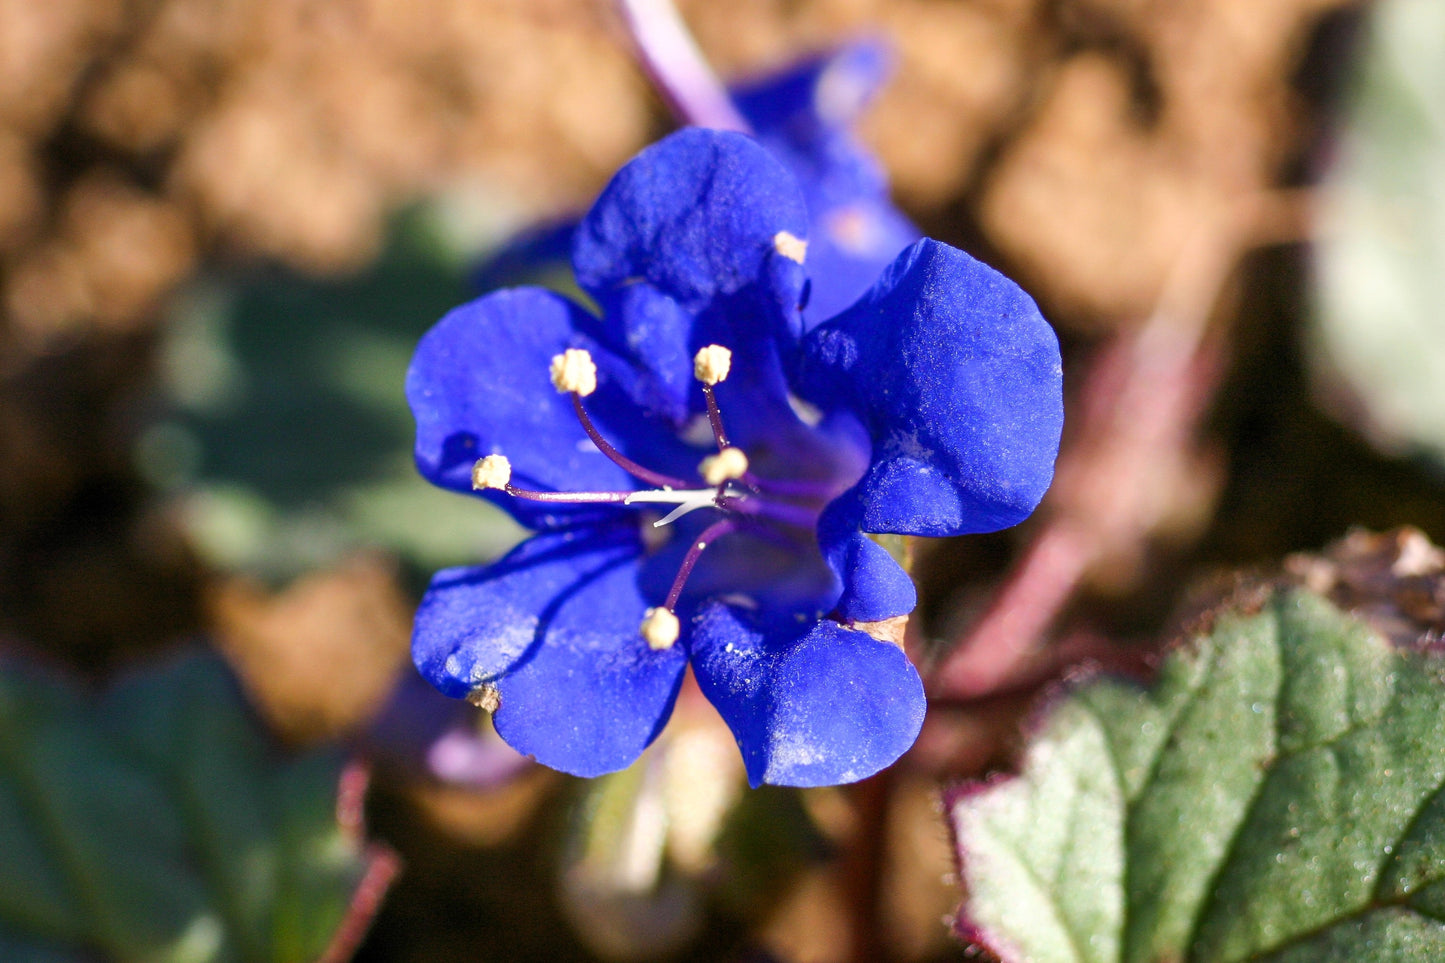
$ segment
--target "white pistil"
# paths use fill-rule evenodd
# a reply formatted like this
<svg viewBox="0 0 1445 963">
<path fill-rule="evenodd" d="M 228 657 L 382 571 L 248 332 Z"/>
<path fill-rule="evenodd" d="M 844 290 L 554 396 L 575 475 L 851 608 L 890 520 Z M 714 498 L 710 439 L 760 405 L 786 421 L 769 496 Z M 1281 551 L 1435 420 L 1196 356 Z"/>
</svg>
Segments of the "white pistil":
<svg viewBox="0 0 1445 963">
<path fill-rule="evenodd" d="M 669 649 L 675 644 L 680 634 L 680 623 L 676 615 L 665 607 L 647 608 L 640 629 L 641 635 L 652 650 L 659 651 Z"/>
<path fill-rule="evenodd" d="M 804 262 L 808 243 L 787 231 L 779 231 L 774 237 L 773 241 L 776 252 L 781 255 L 800 264 Z"/>
<path fill-rule="evenodd" d="M 694 373 L 696 379 L 706 385 L 712 386 L 724 381 L 730 372 L 731 352 L 728 348 L 715 344 L 710 344 L 700 349 L 694 357 Z"/>
<path fill-rule="evenodd" d="M 699 466 L 699 473 L 709 485 L 720 485 L 727 481 L 740 478 L 748 471 L 749 463 L 745 453 L 737 447 L 726 447 L 716 455 L 705 458 Z"/>
<path fill-rule="evenodd" d="M 567 349 L 564 353 L 553 357 L 551 361 L 550 371 L 551 381 L 559 392 L 576 394 L 581 397 L 586 397 L 595 391 L 597 386 L 597 368 L 588 351 L 581 349 Z"/>
<path fill-rule="evenodd" d="M 474 490 L 493 489 L 505 490 L 511 479 L 511 468 L 509 460 L 504 455 L 492 454 L 478 460 L 472 470 L 471 481 Z"/>
<path fill-rule="evenodd" d="M 678 506 L 665 516 L 652 523 L 653 527 L 660 528 L 682 516 L 700 508 L 712 507 L 716 505 L 717 491 L 713 488 L 701 489 L 675 490 L 645 490 L 630 493 L 623 503 L 628 505 L 643 503 L 671 504 Z"/>
</svg>

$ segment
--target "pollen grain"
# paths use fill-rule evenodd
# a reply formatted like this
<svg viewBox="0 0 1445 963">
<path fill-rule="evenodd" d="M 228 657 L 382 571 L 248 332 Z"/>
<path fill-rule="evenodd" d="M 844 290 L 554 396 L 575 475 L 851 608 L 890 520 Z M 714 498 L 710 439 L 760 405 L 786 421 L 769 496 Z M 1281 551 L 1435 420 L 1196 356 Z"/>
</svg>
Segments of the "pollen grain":
<svg viewBox="0 0 1445 963">
<path fill-rule="evenodd" d="M 676 615 L 666 607 L 655 607 L 646 610 L 640 629 L 642 636 L 652 650 L 659 651 L 669 649 L 675 644 L 680 634 L 680 623 Z"/>
<path fill-rule="evenodd" d="M 550 372 L 551 381 L 559 392 L 575 394 L 580 397 L 586 397 L 595 391 L 597 386 L 597 368 L 589 352 L 583 349 L 567 349 L 564 353 L 554 356 L 551 361 Z"/>
<path fill-rule="evenodd" d="M 511 470 L 509 459 L 499 454 L 492 454 L 478 460 L 474 465 L 471 476 L 473 490 L 494 489 L 505 490 L 510 482 Z"/>
</svg>

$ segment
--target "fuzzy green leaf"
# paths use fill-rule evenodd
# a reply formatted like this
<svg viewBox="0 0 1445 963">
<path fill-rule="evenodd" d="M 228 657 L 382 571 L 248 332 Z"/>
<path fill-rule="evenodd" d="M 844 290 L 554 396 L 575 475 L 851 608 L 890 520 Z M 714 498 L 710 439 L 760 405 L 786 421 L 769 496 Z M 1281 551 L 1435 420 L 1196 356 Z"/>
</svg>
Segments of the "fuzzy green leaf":
<svg viewBox="0 0 1445 963">
<path fill-rule="evenodd" d="M 1167 657 L 1150 691 L 1106 679 L 1087 683 L 1057 704 L 1032 738 L 1018 777 L 962 790 L 949 804 L 968 896 L 960 915 L 959 930 L 1008 961 L 1079 963 L 1422 961 L 1445 959 L 1445 714 L 1440 709 L 1445 659 L 1392 649 L 1372 631 L 1310 593 L 1277 594 L 1258 614 L 1222 616 L 1211 633 Z"/>
<path fill-rule="evenodd" d="M 257 961 L 311 963 L 321 955 L 340 923 L 367 865 L 360 845 L 336 824 L 335 801 L 342 759 L 329 751 L 286 757 L 267 741 L 227 670 L 213 657 L 195 655 L 133 677 L 94 704 L 66 684 L 23 665 L 0 663 L 0 852 L 0 957 L 42 961 L 95 958 L 170 963 Z"/>
</svg>

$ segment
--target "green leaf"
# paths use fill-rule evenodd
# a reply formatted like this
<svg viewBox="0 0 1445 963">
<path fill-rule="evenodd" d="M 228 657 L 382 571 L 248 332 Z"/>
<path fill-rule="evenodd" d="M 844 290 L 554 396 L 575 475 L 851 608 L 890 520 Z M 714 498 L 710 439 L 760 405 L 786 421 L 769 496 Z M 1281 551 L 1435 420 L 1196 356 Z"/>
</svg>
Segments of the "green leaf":
<svg viewBox="0 0 1445 963">
<path fill-rule="evenodd" d="M 961 790 L 949 803 L 967 895 L 958 929 L 1009 962 L 1064 963 L 1419 961 L 1445 959 L 1445 876 L 1445 658 L 1398 650 L 1315 595 L 1293 592 L 1276 594 L 1256 615 L 1223 615 L 1210 633 L 1167 657 L 1148 692 L 1114 680 L 1088 681 L 1053 707 L 1031 739 L 1018 777 Z"/>
<path fill-rule="evenodd" d="M 0 958 L 56 961 L 100 955 L 123 961 L 194 963 L 256 961 L 313 962 L 326 950 L 368 865 L 360 843 L 338 825 L 334 807 L 343 759 L 332 751 L 287 756 L 268 742 L 228 671 L 216 658 L 197 654 L 134 676 L 94 703 L 66 684 L 22 664 L 0 663 L 0 854 Z"/>
<path fill-rule="evenodd" d="M 1326 396 L 1351 417 L 1364 416 L 1367 429 L 1390 448 L 1421 451 L 1445 461 L 1445 327 L 1439 323 L 1445 309 L 1445 185 L 1445 5 L 1435 0 L 1384 0 L 1371 6 L 1368 35 L 1352 78 L 1330 168 L 1319 190 L 1319 237 L 1316 249 L 1316 317 L 1310 337 L 1317 368 L 1332 385 Z"/>
</svg>

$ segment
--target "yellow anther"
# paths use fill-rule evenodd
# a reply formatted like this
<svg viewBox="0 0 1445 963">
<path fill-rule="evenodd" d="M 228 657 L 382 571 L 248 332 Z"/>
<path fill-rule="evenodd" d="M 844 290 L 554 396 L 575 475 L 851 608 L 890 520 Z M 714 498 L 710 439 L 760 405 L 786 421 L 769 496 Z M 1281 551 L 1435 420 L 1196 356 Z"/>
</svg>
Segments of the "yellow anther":
<svg viewBox="0 0 1445 963">
<path fill-rule="evenodd" d="M 711 486 L 719 485 L 729 480 L 740 478 L 748 471 L 749 463 L 745 454 L 741 449 L 734 447 L 727 447 L 717 454 L 704 459 L 699 467 L 699 472 L 707 484 Z"/>
<path fill-rule="evenodd" d="M 597 369 L 588 351 L 581 349 L 567 349 L 564 353 L 553 357 L 551 361 L 550 374 L 553 385 L 562 393 L 574 393 L 584 397 L 594 392 L 597 385 Z"/>
<path fill-rule="evenodd" d="M 471 479 L 473 490 L 494 489 L 505 489 L 510 482 L 511 472 L 510 462 L 504 455 L 492 454 L 478 460 L 473 466 Z"/>
<path fill-rule="evenodd" d="M 671 648 L 680 636 L 680 623 L 676 615 L 667 608 L 658 607 L 647 609 L 640 628 L 641 634 L 651 649 L 659 651 Z"/>
<path fill-rule="evenodd" d="M 773 241 L 776 252 L 781 255 L 800 264 L 804 262 L 808 243 L 787 231 L 780 231 L 774 237 Z"/>
<path fill-rule="evenodd" d="M 720 345 L 710 344 L 700 349 L 694 357 L 694 372 L 696 380 L 711 386 L 723 382 L 730 372 L 731 358 L 731 350 Z"/>
</svg>

